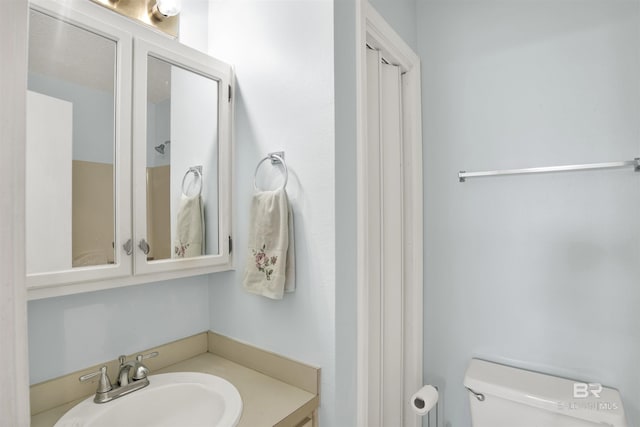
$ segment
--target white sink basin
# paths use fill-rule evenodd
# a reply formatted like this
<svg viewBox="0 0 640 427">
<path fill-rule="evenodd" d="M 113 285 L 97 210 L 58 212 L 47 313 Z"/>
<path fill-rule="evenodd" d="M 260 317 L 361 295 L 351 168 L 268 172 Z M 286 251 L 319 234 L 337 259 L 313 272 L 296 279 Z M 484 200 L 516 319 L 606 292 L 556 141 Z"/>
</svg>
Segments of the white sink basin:
<svg viewBox="0 0 640 427">
<path fill-rule="evenodd" d="M 237 425 L 242 412 L 242 399 L 237 389 L 229 382 L 219 377 L 210 374 L 187 372 L 180 372 L 148 376 L 150 384 L 146 387 L 106 403 L 99 404 L 93 403 L 93 396 L 81 402 L 70 410 L 56 423 L 54 427 L 213 427 L 232 427 Z"/>
</svg>

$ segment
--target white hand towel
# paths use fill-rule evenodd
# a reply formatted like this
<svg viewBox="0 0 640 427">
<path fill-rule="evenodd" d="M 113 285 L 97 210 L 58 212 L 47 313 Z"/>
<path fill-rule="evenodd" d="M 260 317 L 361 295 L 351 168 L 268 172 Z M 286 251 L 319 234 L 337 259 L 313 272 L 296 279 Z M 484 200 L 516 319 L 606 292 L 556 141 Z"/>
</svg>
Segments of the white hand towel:
<svg viewBox="0 0 640 427">
<path fill-rule="evenodd" d="M 176 234 L 174 240 L 173 258 L 184 258 L 200 256 L 204 253 L 204 236 L 205 230 L 203 205 L 202 200 L 200 195 L 189 197 L 182 194 L 178 211 L 176 225 Z"/>
<path fill-rule="evenodd" d="M 264 191 L 255 193 L 252 200 L 250 214 L 249 247 L 248 258 L 243 281 L 244 288 L 250 292 L 274 299 L 282 299 L 284 295 L 287 270 L 287 254 L 289 246 L 289 231 L 290 227 L 288 198 L 283 188 L 273 191 Z M 294 265 L 293 260 L 290 265 Z"/>
</svg>

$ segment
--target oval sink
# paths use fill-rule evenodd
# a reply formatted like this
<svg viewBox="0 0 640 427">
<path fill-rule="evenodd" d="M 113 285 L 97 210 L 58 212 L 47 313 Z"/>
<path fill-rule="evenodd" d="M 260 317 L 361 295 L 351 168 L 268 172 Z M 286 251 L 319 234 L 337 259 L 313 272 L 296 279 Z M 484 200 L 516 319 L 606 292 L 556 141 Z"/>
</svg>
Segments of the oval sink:
<svg viewBox="0 0 640 427">
<path fill-rule="evenodd" d="M 180 372 L 148 376 L 150 384 L 146 387 L 106 403 L 99 404 L 93 403 L 93 395 L 72 408 L 53 427 L 176 427 L 232 427 L 237 425 L 242 412 L 242 399 L 236 387 L 224 379 L 210 374 L 187 372 Z"/>
</svg>

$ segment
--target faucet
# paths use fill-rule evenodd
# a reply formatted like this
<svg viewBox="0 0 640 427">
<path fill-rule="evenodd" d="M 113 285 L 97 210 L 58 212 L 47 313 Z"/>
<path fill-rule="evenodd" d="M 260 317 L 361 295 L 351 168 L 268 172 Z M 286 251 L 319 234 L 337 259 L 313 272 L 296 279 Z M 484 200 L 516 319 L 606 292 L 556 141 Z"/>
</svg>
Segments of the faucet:
<svg viewBox="0 0 640 427">
<path fill-rule="evenodd" d="M 103 366 L 97 371 L 84 375 L 79 378 L 80 382 L 84 382 L 97 376 L 100 376 L 94 400 L 95 403 L 105 403 L 143 388 L 150 384 L 147 376 L 150 370 L 142 364 L 142 360 L 149 358 L 158 356 L 159 352 L 153 352 L 146 355 L 141 354 L 137 355 L 135 361 L 126 362 L 126 356 L 123 355 L 119 357 L 120 366 L 117 385 L 113 386 L 107 374 L 107 366 Z"/>
<path fill-rule="evenodd" d="M 158 356 L 159 352 L 153 352 L 146 355 L 138 354 L 135 361 L 126 362 L 126 356 L 122 355 L 119 357 L 120 367 L 118 378 L 118 383 L 121 387 L 129 384 L 131 380 L 138 381 L 146 379 L 149 372 L 148 368 L 142 364 L 142 360 Z M 133 375 L 131 375 L 131 371 L 133 368 Z"/>
</svg>

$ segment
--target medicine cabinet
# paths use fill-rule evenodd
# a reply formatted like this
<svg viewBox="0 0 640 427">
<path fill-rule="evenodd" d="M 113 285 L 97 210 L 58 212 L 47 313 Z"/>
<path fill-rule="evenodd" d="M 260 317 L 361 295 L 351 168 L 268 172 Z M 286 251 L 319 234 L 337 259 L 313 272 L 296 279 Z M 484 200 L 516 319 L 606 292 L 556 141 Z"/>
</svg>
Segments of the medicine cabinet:
<svg viewBox="0 0 640 427">
<path fill-rule="evenodd" d="M 97 17 L 85 12 L 96 5 L 84 5 L 85 11 L 45 0 L 30 3 L 26 163 L 26 260 L 28 295 L 32 299 L 109 288 L 231 269 L 232 156 L 232 67 L 109 11 L 96 10 Z"/>
</svg>

